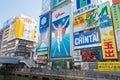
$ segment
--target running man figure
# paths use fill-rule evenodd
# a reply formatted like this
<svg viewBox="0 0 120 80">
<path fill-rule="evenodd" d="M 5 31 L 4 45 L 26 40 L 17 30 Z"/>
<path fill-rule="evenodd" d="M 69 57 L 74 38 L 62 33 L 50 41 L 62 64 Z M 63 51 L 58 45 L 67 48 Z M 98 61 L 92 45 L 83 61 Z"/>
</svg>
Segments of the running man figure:
<svg viewBox="0 0 120 80">
<path fill-rule="evenodd" d="M 53 24 L 52 23 L 54 30 L 55 28 L 55 36 L 57 40 L 58 48 L 58 54 L 60 57 L 60 47 L 62 40 L 63 35 L 64 37 L 65 31 L 65 27 L 68 21 L 69 21 L 69 17 L 63 25 L 61 24 L 57 25 L 59 26 L 57 27 Z"/>
</svg>

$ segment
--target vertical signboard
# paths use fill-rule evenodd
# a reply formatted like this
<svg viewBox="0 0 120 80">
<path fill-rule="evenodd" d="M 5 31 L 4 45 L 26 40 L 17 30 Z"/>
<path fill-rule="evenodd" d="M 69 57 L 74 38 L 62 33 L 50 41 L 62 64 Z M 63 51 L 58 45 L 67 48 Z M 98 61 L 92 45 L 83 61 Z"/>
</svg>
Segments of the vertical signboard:
<svg viewBox="0 0 120 80">
<path fill-rule="evenodd" d="M 67 1 L 69 0 L 51 0 L 51 7 L 52 9 L 62 4 Z"/>
<path fill-rule="evenodd" d="M 96 9 L 91 11 L 90 11 L 81 15 L 79 15 L 75 17 L 74 18 L 73 22 L 74 28 L 74 32 L 82 31 L 83 30 L 92 28 L 97 27 L 99 26 L 99 22 L 98 13 L 98 9 Z"/>
<path fill-rule="evenodd" d="M 117 46 L 118 51 L 120 51 L 120 45 L 119 47 L 120 43 L 120 2 L 119 4 L 113 5 L 111 9 L 112 9 L 112 13 L 113 23 L 115 31 L 116 38 Z"/>
<path fill-rule="evenodd" d="M 107 2 L 105 3 L 100 5 L 99 8 L 99 12 L 100 26 L 101 39 L 102 47 L 103 55 L 103 59 L 117 59 L 118 58 L 117 53 L 115 39 L 114 32 L 111 19 L 110 9 L 109 4 L 110 6 L 109 2 Z"/>
<path fill-rule="evenodd" d="M 68 5 L 52 13 L 52 30 L 51 35 L 52 33 L 51 38 L 51 57 L 67 57 L 72 55 L 70 55 L 71 53 L 71 49 L 73 48 L 71 48 L 72 32 L 71 20 L 72 12 L 71 4 Z"/>
<path fill-rule="evenodd" d="M 76 16 L 87 12 L 97 8 L 98 3 L 97 0 L 75 0 L 74 3 L 75 7 L 74 5 L 74 16 Z"/>
<path fill-rule="evenodd" d="M 20 21 L 21 20 L 23 23 L 24 21 L 24 25 L 22 30 L 22 27 L 19 27 L 19 31 L 20 29 L 19 33 L 23 35 L 22 36 L 21 38 L 26 40 L 35 41 L 35 36 L 34 38 L 35 34 L 36 20 L 33 19 L 24 15 L 20 15 L 21 17 Z M 22 22 L 21 25 L 20 26 L 22 26 Z M 23 34 L 22 32 L 23 31 Z"/>
<path fill-rule="evenodd" d="M 50 1 L 52 0 L 42 0 L 42 10 L 41 8 L 42 14 L 43 14 L 50 11 Z"/>
<path fill-rule="evenodd" d="M 49 40 L 50 32 L 50 13 L 46 13 L 46 14 L 40 16 L 40 25 L 39 29 L 40 33 L 40 44 L 38 49 L 37 47 L 37 51 L 36 51 L 39 58 L 37 58 L 41 60 L 41 58 L 46 56 L 47 57 L 48 55 L 49 44 L 50 38 Z M 47 59 L 47 58 L 43 58 L 46 59 Z"/>
<path fill-rule="evenodd" d="M 120 3 L 120 0 L 113 0 L 114 5 L 115 4 Z"/>
</svg>

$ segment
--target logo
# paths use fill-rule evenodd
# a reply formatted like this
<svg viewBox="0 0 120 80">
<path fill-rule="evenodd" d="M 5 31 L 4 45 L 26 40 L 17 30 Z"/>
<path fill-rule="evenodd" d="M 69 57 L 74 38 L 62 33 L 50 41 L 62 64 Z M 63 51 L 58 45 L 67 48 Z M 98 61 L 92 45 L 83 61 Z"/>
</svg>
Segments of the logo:
<svg viewBox="0 0 120 80">
<path fill-rule="evenodd" d="M 77 9 L 81 8 L 89 4 L 91 4 L 91 0 L 76 0 Z"/>
<path fill-rule="evenodd" d="M 57 18 L 63 15 L 64 14 L 66 13 L 64 12 L 60 13 L 59 13 L 54 16 Z"/>
<path fill-rule="evenodd" d="M 45 25 L 46 21 L 47 23 L 47 18 L 45 17 L 43 17 L 41 21 L 41 24 L 44 25 Z"/>
</svg>

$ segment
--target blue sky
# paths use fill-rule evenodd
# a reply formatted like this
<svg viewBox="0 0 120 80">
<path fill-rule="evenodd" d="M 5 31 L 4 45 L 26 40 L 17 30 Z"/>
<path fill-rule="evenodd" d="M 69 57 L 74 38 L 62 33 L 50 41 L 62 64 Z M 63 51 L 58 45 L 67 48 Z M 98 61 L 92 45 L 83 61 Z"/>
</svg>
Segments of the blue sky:
<svg viewBox="0 0 120 80">
<path fill-rule="evenodd" d="M 0 27 L 3 27 L 3 23 L 8 19 L 12 17 L 22 13 L 37 20 L 38 22 L 38 27 L 39 25 L 39 17 L 41 13 L 41 0 L 0 0 Z"/>
</svg>

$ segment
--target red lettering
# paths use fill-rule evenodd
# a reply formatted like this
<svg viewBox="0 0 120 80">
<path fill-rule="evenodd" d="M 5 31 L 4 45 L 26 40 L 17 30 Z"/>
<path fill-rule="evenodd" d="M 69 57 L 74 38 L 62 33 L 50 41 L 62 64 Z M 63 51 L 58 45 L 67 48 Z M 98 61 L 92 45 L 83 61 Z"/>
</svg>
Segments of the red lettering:
<svg viewBox="0 0 120 80">
<path fill-rule="evenodd" d="M 108 41 L 105 41 L 104 43 L 105 49 L 104 47 L 105 52 L 105 56 L 108 57 L 114 57 L 115 56 L 114 53 L 113 46 L 112 42 Z"/>
<path fill-rule="evenodd" d="M 64 12 L 60 13 L 59 13 L 54 16 L 57 18 L 58 18 L 58 17 L 63 15 L 64 14 L 66 13 Z"/>
<path fill-rule="evenodd" d="M 83 22 L 84 24 L 84 19 L 82 17 L 80 20 L 81 25 Z"/>
<path fill-rule="evenodd" d="M 110 49 L 112 50 L 109 49 L 107 50 L 105 50 L 105 54 L 106 52 L 105 56 L 108 57 L 114 57 L 114 50 Z"/>
<path fill-rule="evenodd" d="M 104 46 L 106 46 L 105 50 L 106 49 L 113 49 L 113 47 L 112 42 L 104 42 Z"/>
</svg>

